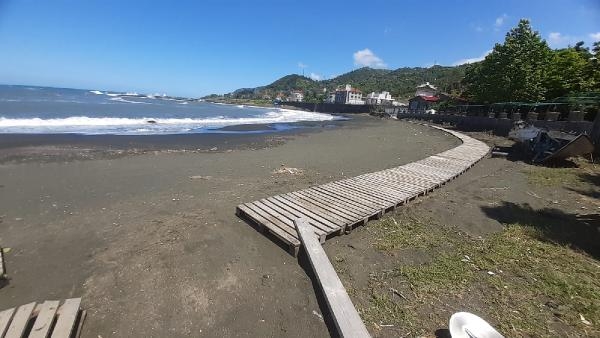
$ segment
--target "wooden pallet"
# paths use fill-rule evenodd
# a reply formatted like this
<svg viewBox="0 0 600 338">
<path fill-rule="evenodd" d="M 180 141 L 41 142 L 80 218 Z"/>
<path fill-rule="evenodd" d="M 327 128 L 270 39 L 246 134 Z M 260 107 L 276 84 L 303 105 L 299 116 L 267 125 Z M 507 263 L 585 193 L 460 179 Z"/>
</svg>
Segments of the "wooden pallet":
<svg viewBox="0 0 600 338">
<path fill-rule="evenodd" d="M 489 153 L 490 149 L 486 144 L 460 133 L 435 126 L 430 126 L 451 134 L 460 139 L 462 144 L 454 148 L 418 161 L 392 168 L 325 184 L 298 191 L 269 197 L 237 206 L 236 211 L 237 215 L 255 224 L 261 232 L 268 232 L 274 235 L 288 245 L 290 253 L 297 255 L 301 243 L 294 225 L 294 219 L 304 218 L 322 243 L 330 236 L 349 232 L 358 225 L 364 225 L 369 219 L 377 219 L 387 212 L 415 198 L 426 194 L 461 175 Z"/>
<path fill-rule="evenodd" d="M 59 301 L 46 301 L 40 304 L 34 302 L 0 312 L 0 338 L 19 338 L 23 337 L 36 338 L 48 337 L 55 338 L 62 338 L 79 337 L 86 312 L 80 309 L 81 298 L 66 299 L 61 306 Z"/>
</svg>

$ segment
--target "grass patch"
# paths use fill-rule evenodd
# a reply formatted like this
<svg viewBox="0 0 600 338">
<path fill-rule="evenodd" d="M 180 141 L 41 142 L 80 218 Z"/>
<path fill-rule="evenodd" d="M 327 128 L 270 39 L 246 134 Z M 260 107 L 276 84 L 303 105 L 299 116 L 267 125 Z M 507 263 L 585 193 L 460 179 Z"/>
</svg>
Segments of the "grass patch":
<svg viewBox="0 0 600 338">
<path fill-rule="evenodd" d="M 485 239 L 474 238 L 448 227 L 419 221 L 410 216 L 402 221 L 388 219 L 377 224 L 378 231 L 374 246 L 384 252 L 416 246 L 429 248 L 434 253 L 432 261 L 416 266 L 400 265 L 391 270 L 373 273 L 369 285 L 369 306 L 362 310 L 367 322 L 378 324 L 384 323 L 393 324 L 413 334 L 429 334 L 437 329 L 447 327 L 447 321 L 452 313 L 462 310 L 476 313 L 484 317 L 506 336 L 600 336 L 600 262 L 585 254 L 543 238 L 543 233 L 531 226 L 520 224 L 511 224 L 502 231 Z M 397 291 L 402 297 L 395 296 L 390 290 Z M 406 229 L 399 229 L 403 225 L 408 225 Z"/>
<path fill-rule="evenodd" d="M 575 167 L 567 168 L 556 168 L 537 166 L 523 171 L 528 178 L 528 182 L 533 185 L 550 187 L 565 186 L 578 186 L 586 182 L 586 176 L 600 174 L 600 171 L 597 165 L 581 157 L 573 159 Z"/>
<path fill-rule="evenodd" d="M 582 183 L 577 168 L 558 168 L 540 167 L 536 167 L 524 171 L 530 184 L 537 186 L 553 187 L 560 186 L 577 186 Z"/>
</svg>

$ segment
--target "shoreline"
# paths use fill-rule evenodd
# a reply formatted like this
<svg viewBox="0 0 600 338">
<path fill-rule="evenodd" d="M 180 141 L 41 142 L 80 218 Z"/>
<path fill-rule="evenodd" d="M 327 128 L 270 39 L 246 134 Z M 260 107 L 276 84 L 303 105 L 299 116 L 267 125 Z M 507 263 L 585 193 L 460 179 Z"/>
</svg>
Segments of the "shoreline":
<svg viewBox="0 0 600 338">
<path fill-rule="evenodd" d="M 149 135 L 96 135 L 74 134 L 0 134 L 0 163 L 30 161 L 60 161 L 109 158 L 160 151 L 181 152 L 218 152 L 238 150 L 267 148 L 279 145 L 292 137 L 338 128 L 359 128 L 377 122 L 371 117 L 365 115 L 329 121 L 304 121 L 292 123 L 272 124 L 252 124 L 227 126 L 213 132 L 185 134 Z"/>
</svg>

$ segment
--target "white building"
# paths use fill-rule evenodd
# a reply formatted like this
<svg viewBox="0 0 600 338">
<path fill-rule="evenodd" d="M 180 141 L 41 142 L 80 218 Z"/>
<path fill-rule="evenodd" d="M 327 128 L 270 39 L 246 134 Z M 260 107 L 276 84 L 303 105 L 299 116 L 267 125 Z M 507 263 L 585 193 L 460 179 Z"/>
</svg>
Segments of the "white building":
<svg viewBox="0 0 600 338">
<path fill-rule="evenodd" d="M 390 93 L 386 91 L 380 92 L 382 93 L 373 92 L 367 95 L 366 102 L 366 104 L 371 105 L 393 105 L 395 101 L 392 97 Z"/>
<path fill-rule="evenodd" d="M 418 86 L 416 91 L 415 96 L 432 97 L 437 95 L 438 91 L 436 87 L 432 85 L 428 82 L 425 82 L 427 83 Z"/>
<path fill-rule="evenodd" d="M 329 103 L 335 103 L 336 92 L 335 94 L 335 92 L 331 92 L 327 97 L 326 102 Z"/>
<path fill-rule="evenodd" d="M 362 98 L 362 93 L 359 89 L 353 88 L 347 84 L 344 89 L 339 89 L 341 88 L 336 89 L 335 96 L 335 103 L 363 105 L 366 102 Z"/>
<path fill-rule="evenodd" d="M 288 99 L 289 102 L 302 102 L 304 98 L 303 92 L 301 91 L 291 91 L 289 96 Z"/>
</svg>

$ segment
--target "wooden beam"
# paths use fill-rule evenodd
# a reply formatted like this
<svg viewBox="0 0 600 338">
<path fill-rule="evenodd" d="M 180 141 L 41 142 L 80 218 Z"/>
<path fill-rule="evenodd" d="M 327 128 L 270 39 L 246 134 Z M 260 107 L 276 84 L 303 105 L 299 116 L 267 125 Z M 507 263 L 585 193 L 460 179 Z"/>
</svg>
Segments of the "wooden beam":
<svg viewBox="0 0 600 338">
<path fill-rule="evenodd" d="M 345 289 L 333 267 L 312 228 L 304 217 L 294 220 L 298 234 L 309 259 L 311 266 L 320 285 L 339 334 L 342 337 L 371 337 L 350 299 Z"/>
</svg>

